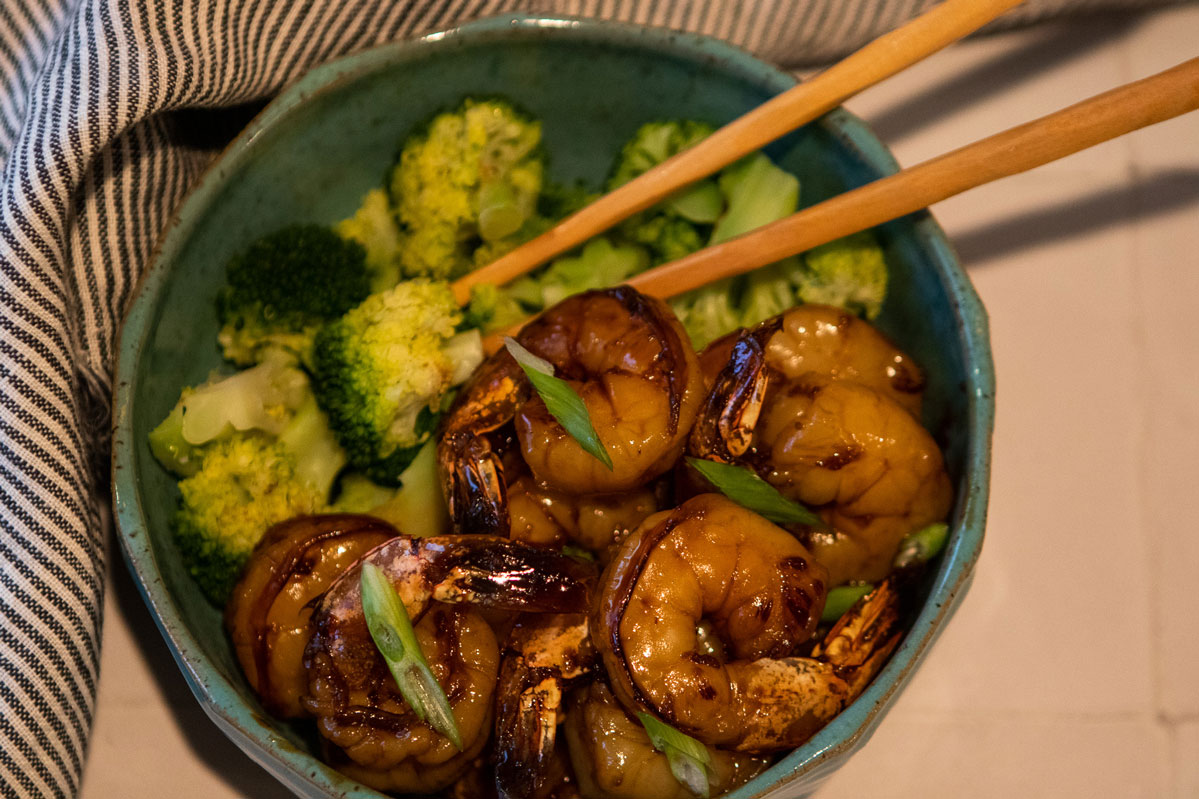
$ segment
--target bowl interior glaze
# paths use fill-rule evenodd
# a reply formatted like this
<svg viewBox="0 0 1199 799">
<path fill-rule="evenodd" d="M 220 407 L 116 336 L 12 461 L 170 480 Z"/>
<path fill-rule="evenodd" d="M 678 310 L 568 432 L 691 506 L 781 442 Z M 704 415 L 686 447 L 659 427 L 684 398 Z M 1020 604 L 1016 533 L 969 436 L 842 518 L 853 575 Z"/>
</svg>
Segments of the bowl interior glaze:
<svg viewBox="0 0 1199 799">
<path fill-rule="evenodd" d="M 206 602 L 183 568 L 168 525 L 178 495 L 171 477 L 151 458 L 146 435 L 171 409 L 182 387 L 198 383 L 220 364 L 214 303 L 228 257 L 257 237 L 289 222 L 332 222 L 351 214 L 366 191 L 380 184 L 406 131 L 468 95 L 501 94 L 542 119 L 552 179 L 599 187 L 618 147 L 643 121 L 687 116 L 722 124 L 794 84 L 793 78 L 727 45 L 700 37 L 621 24 L 554 18 L 502 17 L 353 55 L 317 68 L 282 93 L 239 136 L 191 192 L 166 230 L 121 333 L 114 405 L 113 485 L 119 536 L 128 565 L 197 698 L 222 730 L 298 795 L 306 797 L 377 797 L 377 793 L 341 776 L 314 757 L 316 743 L 302 728 L 275 721 L 264 713 L 241 676 L 217 609 Z M 926 424 L 942 445 L 957 491 L 949 548 L 925 585 L 929 596 L 908 637 L 864 695 L 810 741 L 731 796 L 792 795 L 809 791 L 862 745 L 960 600 L 981 547 L 986 508 L 994 381 L 984 310 L 933 218 L 922 212 L 879 228 L 892 266 L 892 287 L 879 325 L 924 366 L 929 376 Z M 801 203 L 807 205 L 895 170 L 894 159 L 859 120 L 837 110 L 768 147 L 770 156 L 801 179 Z"/>
</svg>

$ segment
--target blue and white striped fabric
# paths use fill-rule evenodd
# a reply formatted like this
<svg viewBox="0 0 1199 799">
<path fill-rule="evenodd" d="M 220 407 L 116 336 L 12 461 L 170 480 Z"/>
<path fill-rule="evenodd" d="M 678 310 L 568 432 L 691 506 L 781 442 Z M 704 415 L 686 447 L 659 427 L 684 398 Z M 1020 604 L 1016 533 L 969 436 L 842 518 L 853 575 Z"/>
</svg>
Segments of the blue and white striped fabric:
<svg viewBox="0 0 1199 799">
<path fill-rule="evenodd" d="M 214 110 L 265 98 L 317 62 L 382 42 L 497 13 L 523 11 L 614 18 L 716 35 L 783 65 L 817 64 L 852 49 L 932 5 L 934 0 L 763 0 L 739 2 L 664 0 L 440 0 L 265 2 L 239 0 L 0 0 L 0 585 L 0 792 L 5 797 L 75 796 L 86 752 L 97 684 L 106 536 L 100 509 L 107 500 L 108 407 L 115 331 L 160 228 L 221 143 L 223 117 Z M 1151 4 L 1155 0 L 1032 0 L 1004 21 L 1011 25 L 1086 6 Z"/>
</svg>

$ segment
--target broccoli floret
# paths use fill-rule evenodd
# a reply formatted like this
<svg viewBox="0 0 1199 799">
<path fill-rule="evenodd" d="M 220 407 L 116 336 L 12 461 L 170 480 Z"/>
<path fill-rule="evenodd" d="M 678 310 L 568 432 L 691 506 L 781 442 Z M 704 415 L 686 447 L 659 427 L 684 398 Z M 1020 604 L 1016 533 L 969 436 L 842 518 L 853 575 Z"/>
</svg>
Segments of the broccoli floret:
<svg viewBox="0 0 1199 799">
<path fill-rule="evenodd" d="M 619 232 L 630 241 L 648 247 L 654 264 L 675 260 L 702 248 L 708 239 L 711 224 L 717 220 L 724 207 L 724 200 L 714 180 L 706 179 L 687 187 L 653 208 L 631 217 L 620 225 Z M 673 120 L 647 123 L 641 126 L 623 147 L 608 181 L 609 192 L 692 145 L 714 132 L 712 125 L 692 120 Z"/>
<path fill-rule="evenodd" d="M 798 207 L 799 183 L 797 178 L 774 164 L 767 156 L 759 152 L 749 155 L 725 169 L 718 178 L 719 187 L 726 200 L 726 209 L 714 226 L 709 243 L 714 244 L 736 237 L 794 213 Z"/>
<path fill-rule="evenodd" d="M 619 229 L 620 234 L 632 242 L 646 247 L 652 255 L 652 260 L 655 265 L 679 259 L 702 248 L 706 239 L 706 233 L 702 228 L 687 220 L 664 212 L 647 212 L 634 216 L 622 223 Z"/>
<path fill-rule="evenodd" d="M 577 254 L 556 259 L 539 278 L 541 297 L 537 307 L 548 307 L 571 295 L 592 289 L 616 285 L 646 268 L 649 262 L 648 254 L 640 247 L 627 244 L 614 245 L 609 239 L 601 236 L 588 241 Z"/>
<path fill-rule="evenodd" d="M 214 604 L 223 605 L 236 582 L 254 546 L 271 525 L 297 515 L 319 512 L 324 507 L 327 493 L 298 476 L 294 457 L 283 445 L 260 433 L 237 434 L 208 447 L 199 470 L 178 483 L 182 501 L 173 519 L 174 534 L 185 564 L 203 592 Z"/>
<path fill-rule="evenodd" d="M 760 269 L 749 275 L 709 285 L 676 298 L 671 304 L 697 348 L 701 348 L 711 341 L 741 326 L 750 326 L 779 313 L 797 303 L 790 279 L 800 263 L 795 258 L 786 260 Z M 798 205 L 799 180 L 775 165 L 763 153 L 755 153 L 726 168 L 717 179 L 727 208 L 713 227 L 709 243 L 715 244 L 735 237 L 794 213 Z"/>
<path fill-rule="evenodd" d="M 799 267 L 799 259 L 792 257 L 780 262 L 760 268 L 745 276 L 739 303 L 740 317 L 739 326 L 750 327 L 764 320 L 779 315 L 797 304 L 797 300 L 792 285 L 792 278 Z"/>
<path fill-rule="evenodd" d="M 735 291 L 739 281 L 731 280 L 722 280 L 685 294 L 671 301 L 672 308 L 684 327 L 696 350 L 700 350 L 713 340 L 740 326 L 741 314 L 736 302 Z"/>
<path fill-rule="evenodd" d="M 313 224 L 287 226 L 258 240 L 228 263 L 226 285 L 218 297 L 218 316 L 222 326 L 218 339 L 226 358 L 240 365 L 256 363 L 267 350 L 281 348 L 305 358 L 316 328 L 328 320 L 336 318 L 362 301 L 371 290 L 363 245 L 342 238 L 329 228 Z"/>
<path fill-rule="evenodd" d="M 527 317 L 528 313 L 511 291 L 490 284 L 477 284 L 471 287 L 470 302 L 466 309 L 464 327 L 477 328 L 484 333 L 489 333 L 504 330 L 516 324 Z M 536 288 L 536 298 L 540 299 L 540 289 Z M 537 282 L 527 279 L 535 288 Z"/>
<path fill-rule="evenodd" d="M 353 216 L 338 223 L 334 229 L 341 237 L 358 242 L 364 249 L 366 265 L 370 275 L 370 289 L 372 293 L 389 289 L 400 280 L 399 243 L 400 232 L 386 191 L 380 188 L 372 190 L 366 194 L 360 207 Z"/>
<path fill-rule="evenodd" d="M 690 147 L 715 131 L 714 125 L 694 120 L 668 120 L 644 123 L 623 146 L 608 181 L 609 191 L 637 177 L 660 163 Z"/>
<path fill-rule="evenodd" d="M 804 302 L 827 304 L 846 308 L 869 319 L 877 318 L 886 295 L 888 280 L 888 269 L 882 249 L 873 235 L 867 231 L 846 237 L 812 249 L 803 255 L 801 268 L 791 273 L 796 295 Z"/>
<path fill-rule="evenodd" d="M 172 525 L 186 565 L 206 595 L 215 603 L 222 604 L 255 544 L 270 525 L 299 514 L 314 513 L 325 508 L 333 484 L 346 459 L 305 381 L 299 389 L 289 388 L 285 391 L 300 398 L 269 396 L 299 371 L 279 366 L 275 375 L 264 375 L 264 365 L 186 393 L 166 421 L 151 434 L 152 448 L 171 443 L 186 448 L 189 456 L 183 463 L 179 506 Z M 228 401 L 226 419 L 218 419 L 217 399 Z M 188 423 L 200 421 L 196 430 L 188 430 Z M 199 405 L 189 402 L 198 396 L 203 398 Z M 210 417 L 203 420 L 193 419 L 198 414 Z"/>
<path fill-rule="evenodd" d="M 205 445 L 239 432 L 258 430 L 273 436 L 281 433 L 292 421 L 296 412 L 311 395 L 307 376 L 278 350 L 267 353 L 263 362 L 251 368 L 227 376 L 215 375 L 199 386 L 185 389 L 169 415 L 149 436 L 151 451 L 165 468 L 180 476 L 192 475 L 198 469 Z"/>
<path fill-rule="evenodd" d="M 342 478 L 340 495 L 334 505 L 335 510 L 357 513 L 368 513 L 391 523 L 406 534 L 416 536 L 430 536 L 442 534 L 450 529 L 450 521 L 437 469 L 435 441 L 425 443 L 411 463 L 400 476 L 402 487 L 395 489 L 380 486 L 361 475 L 351 473 Z"/>
<path fill-rule="evenodd" d="M 405 277 L 455 278 L 471 270 L 483 258 L 492 258 L 518 237 L 535 212 L 544 170 L 540 123 L 517 111 L 504 101 L 467 99 L 458 109 L 435 116 L 424 130 L 408 137 L 387 185 L 400 223 L 400 261 Z M 474 251 L 482 245 L 489 245 L 484 255 L 476 257 Z"/>
<path fill-rule="evenodd" d="M 477 330 L 456 333 L 461 317 L 447 283 L 416 279 L 403 281 L 390 290 L 372 296 L 341 318 L 322 328 L 314 341 L 313 364 L 316 395 L 353 467 L 380 484 L 393 485 L 435 428 L 443 397 L 450 387 L 464 380 L 482 360 L 481 336 Z"/>
</svg>

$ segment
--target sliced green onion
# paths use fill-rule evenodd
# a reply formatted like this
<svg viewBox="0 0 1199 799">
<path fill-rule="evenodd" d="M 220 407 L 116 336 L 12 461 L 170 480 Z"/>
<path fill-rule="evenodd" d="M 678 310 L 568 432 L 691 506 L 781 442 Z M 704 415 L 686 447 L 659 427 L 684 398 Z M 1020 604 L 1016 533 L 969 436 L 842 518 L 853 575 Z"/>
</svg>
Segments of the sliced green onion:
<svg viewBox="0 0 1199 799">
<path fill-rule="evenodd" d="M 565 555 L 580 560 L 593 563 L 597 560 L 594 554 L 585 548 L 574 545 L 567 544 L 562 547 L 561 552 Z"/>
<path fill-rule="evenodd" d="M 421 721 L 426 721 L 433 729 L 450 740 L 459 751 L 463 749 L 461 736 L 446 695 L 434 676 L 420 647 L 405 606 L 381 569 L 369 562 L 363 564 L 360 579 L 364 616 L 372 638 L 384 659 L 404 698 Z"/>
<path fill-rule="evenodd" d="M 517 232 L 525 221 L 525 214 L 518 205 L 515 193 L 510 185 L 504 181 L 484 183 L 480 188 L 478 198 L 478 228 L 480 237 L 486 241 L 495 241 Z"/>
<path fill-rule="evenodd" d="M 868 583 L 860 585 L 843 585 L 829 590 L 821 618 L 821 623 L 830 623 L 835 622 L 855 605 L 857 601 L 875 589 L 875 585 Z"/>
<path fill-rule="evenodd" d="M 893 567 L 897 569 L 905 568 L 925 563 L 938 555 L 943 549 L 948 537 L 948 525 L 944 523 L 933 523 L 905 537 L 901 542 L 900 547 L 893 562 Z"/>
<path fill-rule="evenodd" d="M 534 355 L 510 337 L 505 337 L 505 347 L 521 367 L 544 402 L 549 412 L 579 444 L 583 449 L 604 464 L 609 470 L 613 469 L 612 461 L 592 424 L 586 407 L 578 393 L 566 381 L 553 376 L 553 366 L 547 361 Z"/>
<path fill-rule="evenodd" d="M 694 794 L 707 799 L 710 793 L 709 776 L 714 771 L 709 750 L 697 740 L 675 729 L 645 712 L 639 712 L 637 715 L 655 748 L 666 754 L 671 771 L 676 780 Z"/>
<path fill-rule="evenodd" d="M 687 461 L 721 492 L 730 499 L 775 523 L 800 523 L 823 529 L 828 527 L 819 516 L 803 506 L 783 496 L 772 486 L 747 467 L 688 457 Z"/>
</svg>

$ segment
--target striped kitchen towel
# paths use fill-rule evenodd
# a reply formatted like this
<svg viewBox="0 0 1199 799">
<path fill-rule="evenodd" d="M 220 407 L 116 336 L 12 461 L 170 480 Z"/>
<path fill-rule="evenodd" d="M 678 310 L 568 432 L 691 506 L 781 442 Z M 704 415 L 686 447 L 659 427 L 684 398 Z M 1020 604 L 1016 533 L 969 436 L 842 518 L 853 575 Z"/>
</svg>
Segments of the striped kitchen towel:
<svg viewBox="0 0 1199 799">
<path fill-rule="evenodd" d="M 476 17 L 520 11 L 613 18 L 712 34 L 787 67 L 819 63 L 853 48 L 932 5 L 934 0 L 523 0 L 435 0 L 263 2 L 248 0 L 0 0 L 0 580 L 0 792 L 5 797 L 62 797 L 75 795 L 86 753 L 97 684 L 106 536 L 101 509 L 107 500 L 108 408 L 116 329 L 160 228 L 220 145 L 220 109 L 266 98 L 312 65 L 338 55 Z M 1007 17 L 1003 25 L 1019 24 L 1072 9 L 1157 4 L 1152 0 L 1033 0 Z M 196 126 L 207 126 L 219 134 L 206 142 L 195 137 Z"/>
</svg>

